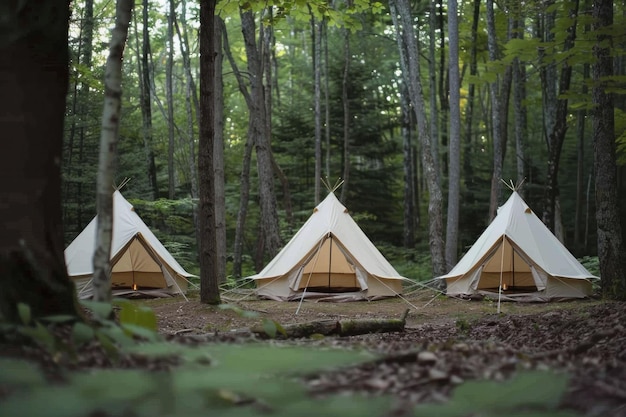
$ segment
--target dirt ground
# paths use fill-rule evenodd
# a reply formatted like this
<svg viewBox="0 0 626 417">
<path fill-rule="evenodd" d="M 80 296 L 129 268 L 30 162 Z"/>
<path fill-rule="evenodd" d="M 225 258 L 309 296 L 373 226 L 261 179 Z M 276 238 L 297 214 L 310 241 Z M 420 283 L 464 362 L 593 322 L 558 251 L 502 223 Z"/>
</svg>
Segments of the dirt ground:
<svg viewBox="0 0 626 417">
<path fill-rule="evenodd" d="M 247 293 L 231 294 L 222 297 L 222 303 L 236 308 L 228 308 L 211 306 L 200 303 L 198 294 L 192 291 L 188 296 L 188 301 L 181 298 L 154 299 L 139 301 L 154 310 L 158 320 L 159 331 L 164 334 L 204 334 L 214 332 L 226 332 L 254 327 L 264 319 L 271 319 L 283 325 L 287 325 L 317 320 L 368 319 L 400 318 L 408 308 L 409 312 L 405 326 L 410 329 L 422 324 L 468 322 L 497 312 L 498 306 L 496 301 L 489 300 L 475 301 L 450 298 L 438 295 L 434 291 L 422 290 L 405 296 L 374 301 L 342 302 L 317 302 L 313 300 L 305 300 L 301 302 L 280 302 L 269 300 L 259 300 Z M 558 303 L 518 303 L 504 302 L 500 304 L 500 313 L 520 315 L 563 310 L 574 310 L 598 304 L 598 300 L 578 300 Z M 256 317 L 245 317 L 235 309 L 256 313 Z"/>
<path fill-rule="evenodd" d="M 468 380 L 504 381 L 520 372 L 531 370 L 550 371 L 568 375 L 568 386 L 559 404 L 559 410 L 569 410 L 585 416 L 626 417 L 626 303 L 606 302 L 597 299 L 547 303 L 524 303 L 502 302 L 499 315 L 497 302 L 488 300 L 474 301 L 447 298 L 425 289 L 404 297 L 367 302 L 279 302 L 255 299 L 244 294 L 230 294 L 221 300 L 230 305 L 228 309 L 200 304 L 196 294 L 191 294 L 189 301 L 178 299 L 145 300 L 140 303 L 150 306 L 157 314 L 159 331 L 173 340 L 195 343 L 199 341 L 242 342 L 234 334 L 240 334 L 268 318 L 284 325 L 320 320 L 373 319 L 399 318 L 409 309 L 405 330 L 399 333 L 382 333 L 343 337 L 302 338 L 286 342 L 300 345 L 365 350 L 380 356 L 379 360 L 336 372 L 323 373 L 309 377 L 307 383 L 312 393 L 365 393 L 369 395 L 391 395 L 408 404 L 439 403 L 448 401 L 456 387 Z"/>
</svg>

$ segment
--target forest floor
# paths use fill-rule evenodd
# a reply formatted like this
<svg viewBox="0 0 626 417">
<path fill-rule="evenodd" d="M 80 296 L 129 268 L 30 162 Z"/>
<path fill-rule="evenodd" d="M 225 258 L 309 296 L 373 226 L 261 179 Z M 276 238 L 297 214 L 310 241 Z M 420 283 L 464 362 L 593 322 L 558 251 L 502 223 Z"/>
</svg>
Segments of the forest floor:
<svg viewBox="0 0 626 417">
<path fill-rule="evenodd" d="M 158 330 L 167 340 L 187 346 L 237 344 L 304 347 L 316 350 L 335 350 L 366 353 L 369 359 L 335 369 L 310 373 L 301 379 L 311 395 L 323 397 L 332 394 L 364 394 L 371 397 L 390 396 L 396 401 L 392 416 L 415 415 L 410 411 L 415 405 L 454 403 L 454 393 L 471 381 L 485 381 L 494 385 L 486 386 L 480 395 L 471 394 L 462 403 L 462 411 L 445 415 L 471 416 L 518 415 L 570 415 L 626 417 L 626 303 L 602 301 L 597 299 L 547 303 L 501 303 L 499 315 L 496 301 L 452 299 L 424 290 L 399 298 L 367 302 L 279 302 L 255 299 L 245 293 L 227 294 L 222 300 L 228 308 L 205 305 L 199 302 L 197 294 L 190 294 L 188 301 L 180 298 L 137 300 L 132 303 L 151 308 L 156 314 Z M 113 362 L 101 346 L 90 344 L 78 352 L 76 358 L 64 365 L 64 359 L 50 354 L 45 349 L 24 345 L 12 346 L 0 343 L 0 358 L 25 358 L 38 363 L 51 380 L 63 379 L 63 366 L 74 371 L 120 367 L 143 370 L 176 369 L 176 360 L 150 360 L 129 356 Z M 389 320 L 401 318 L 408 308 L 404 331 L 344 336 L 313 336 L 287 340 L 269 340 L 248 330 L 269 321 L 285 326 L 321 320 Z M 545 406 L 547 401 L 557 404 L 550 412 L 524 414 L 528 401 L 535 401 L 534 406 Z M 525 374 L 537 379 L 508 391 L 505 381 Z M 553 379 L 538 377 L 535 371 L 565 376 L 560 391 Z M 3 385 L 0 371 L 0 409 L 13 390 Z M 481 412 L 484 406 L 500 407 L 505 396 L 506 407 L 492 414 Z"/>
<path fill-rule="evenodd" d="M 358 392 L 375 395 L 390 394 L 409 404 L 446 401 L 456 386 L 467 380 L 489 380 L 502 381 L 523 370 L 550 370 L 569 375 L 568 384 L 558 407 L 589 416 L 626 417 L 626 303 L 587 300 L 547 303 L 501 303 L 499 315 L 496 301 L 470 301 L 437 296 L 433 291 L 419 291 L 409 296 L 369 302 L 279 302 L 253 299 L 245 295 L 235 295 L 222 300 L 237 308 L 226 309 L 202 304 L 194 296 L 188 301 L 173 299 L 144 301 L 156 312 L 160 332 L 175 340 L 207 340 L 235 342 L 245 340 L 245 330 L 257 326 L 267 319 L 276 321 L 284 326 L 317 320 L 388 319 L 400 318 L 405 310 L 409 309 L 404 332 L 381 333 L 344 337 L 339 336 L 303 338 L 288 342 L 313 347 L 337 347 L 367 351 L 379 355 L 380 359 L 336 372 L 321 373 L 308 379 L 307 384 L 314 393 Z M 256 317 L 247 318 L 241 311 L 254 312 Z"/>
</svg>

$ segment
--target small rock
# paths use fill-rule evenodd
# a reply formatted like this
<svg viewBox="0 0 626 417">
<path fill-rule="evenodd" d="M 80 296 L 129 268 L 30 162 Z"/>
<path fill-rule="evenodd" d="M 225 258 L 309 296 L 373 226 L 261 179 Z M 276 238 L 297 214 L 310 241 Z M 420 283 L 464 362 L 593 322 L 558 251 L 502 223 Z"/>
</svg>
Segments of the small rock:
<svg viewBox="0 0 626 417">
<path fill-rule="evenodd" d="M 427 351 L 423 351 L 418 353 L 417 358 L 418 363 L 423 364 L 432 364 L 436 362 L 437 361 L 437 357 L 433 352 Z"/>
<path fill-rule="evenodd" d="M 448 379 L 448 375 L 446 372 L 439 370 L 435 368 L 431 368 L 429 371 L 429 379 L 432 381 L 443 381 Z"/>
</svg>

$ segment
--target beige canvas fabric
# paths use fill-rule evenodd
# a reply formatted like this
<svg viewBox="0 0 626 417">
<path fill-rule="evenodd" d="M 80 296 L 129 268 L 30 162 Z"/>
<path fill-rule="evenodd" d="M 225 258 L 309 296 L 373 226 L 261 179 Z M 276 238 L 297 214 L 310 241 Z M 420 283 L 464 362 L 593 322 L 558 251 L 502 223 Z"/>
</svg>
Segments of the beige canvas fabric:
<svg viewBox="0 0 626 417">
<path fill-rule="evenodd" d="M 503 290 L 505 298 L 531 301 L 571 298 L 583 298 L 589 296 L 592 290 L 592 280 L 599 279 L 582 266 L 578 261 L 531 210 L 518 193 L 514 191 L 508 200 L 498 211 L 497 216 L 453 269 L 447 274 L 436 278 L 445 280 L 447 287 L 447 294 L 452 296 L 469 295 L 480 293 L 487 295 Z"/>
<path fill-rule="evenodd" d="M 135 291 L 153 292 L 171 295 L 184 293 L 189 285 L 187 279 L 194 276 L 183 269 L 135 212 L 133 206 L 117 191 L 113 194 L 113 229 L 111 250 L 112 280 L 112 290 L 119 295 Z M 64 251 L 69 276 L 74 280 L 79 298 L 88 298 L 92 296 L 91 280 L 93 272 L 92 259 L 95 247 L 95 239 L 97 220 L 97 215 Z"/>
<path fill-rule="evenodd" d="M 250 277 L 256 282 L 258 295 L 275 300 L 293 300 L 305 296 L 322 298 L 331 300 L 335 294 L 337 300 L 358 299 L 373 299 L 398 295 L 402 293 L 402 282 L 408 279 L 401 276 L 385 258 L 367 237 L 332 192 L 315 208 L 313 213 L 301 228 L 277 255 L 261 272 Z"/>
</svg>

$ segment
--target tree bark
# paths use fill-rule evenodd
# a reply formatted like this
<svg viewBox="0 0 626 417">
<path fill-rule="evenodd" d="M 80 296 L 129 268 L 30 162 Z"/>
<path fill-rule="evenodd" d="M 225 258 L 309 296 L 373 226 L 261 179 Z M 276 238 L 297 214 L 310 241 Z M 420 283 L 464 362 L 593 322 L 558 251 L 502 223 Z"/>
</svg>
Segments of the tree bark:
<svg viewBox="0 0 626 417">
<path fill-rule="evenodd" d="M 477 74 L 477 47 L 478 25 L 480 18 L 480 0 L 474 0 L 473 5 L 473 14 L 471 30 L 470 53 L 470 61 L 469 66 L 472 79 L 469 83 L 467 99 L 467 104 L 465 112 L 465 132 L 464 153 L 463 164 L 464 180 L 466 188 L 469 189 L 473 181 L 474 172 L 471 159 L 472 152 L 474 112 L 475 100 L 475 85 L 474 78 Z M 473 203 L 473 201 L 468 201 L 468 203 Z"/>
<path fill-rule="evenodd" d="M 343 121 L 343 169 L 342 175 L 343 183 L 340 198 L 343 204 L 347 204 L 348 194 L 350 186 L 350 171 L 351 167 L 350 152 L 350 138 L 351 124 L 350 107 L 348 85 L 349 81 L 351 56 L 350 49 L 350 35 L 348 29 L 343 29 L 344 43 L 344 65 L 342 83 L 342 95 Z"/>
<path fill-rule="evenodd" d="M 215 69 L 216 65 L 215 40 L 215 0 L 207 0 L 200 3 L 200 128 L 198 160 L 199 182 L 199 226 L 200 246 L 199 250 L 200 262 L 200 278 L 201 282 L 200 295 L 200 302 L 208 304 L 220 304 L 219 279 L 217 272 L 216 223 L 215 218 L 215 184 L 213 155 L 214 151 L 215 116 Z"/>
<path fill-rule="evenodd" d="M 319 205 L 321 192 L 321 184 L 322 148 L 321 144 L 322 140 L 322 126 L 321 103 L 321 35 L 322 21 L 317 22 L 313 14 L 311 12 L 311 30 L 313 41 L 313 62 L 314 84 L 314 106 L 315 128 L 315 167 L 314 190 L 315 206 Z"/>
<path fill-rule="evenodd" d="M 375 333 L 404 332 L 408 311 L 407 309 L 401 318 L 393 319 L 356 319 L 334 320 L 316 320 L 303 323 L 299 323 L 283 326 L 282 327 L 283 332 L 276 333 L 278 338 L 298 338 L 309 337 L 314 335 L 335 336 L 341 337 L 358 335 Z M 252 328 L 252 332 L 261 337 L 268 337 L 265 329 L 261 326 Z"/>
<path fill-rule="evenodd" d="M 434 168 L 438 178 L 437 180 L 440 184 L 441 177 L 439 142 L 440 137 L 439 120 L 439 109 L 437 105 L 437 76 L 436 53 L 436 29 L 438 29 L 437 18 L 437 0 L 429 0 L 429 41 L 428 56 L 429 92 L 430 126 L 430 139 L 433 162 L 434 162 Z M 419 42 L 416 46 L 419 48 Z"/>
<path fill-rule="evenodd" d="M 514 129 L 516 153 L 515 157 L 516 167 L 517 184 L 521 184 L 525 180 L 526 174 L 526 160 L 525 151 L 528 133 L 527 120 L 527 108 L 524 102 L 526 98 L 526 75 L 525 62 L 520 60 L 519 58 L 515 58 L 512 63 L 513 71 L 513 102 L 515 118 L 514 122 L 515 124 Z M 518 10 L 519 15 L 514 17 L 513 38 L 523 39 L 524 30 L 523 19 L 523 10 Z M 524 190 L 517 190 L 523 198 L 525 195 Z"/>
<path fill-rule="evenodd" d="M 617 189 L 617 174 L 615 134 L 614 106 L 612 93 L 607 90 L 607 78 L 613 75 L 613 63 L 610 47 L 613 37 L 607 30 L 613 23 L 613 0 L 593 0 L 594 31 L 598 31 L 593 51 L 596 62 L 592 67 L 593 82 L 592 95 L 594 109 L 593 128 L 596 199 L 596 213 L 598 240 L 598 252 L 602 282 L 602 290 L 604 297 L 626 300 L 626 252 L 622 238 L 622 226 L 620 222 Z"/>
<path fill-rule="evenodd" d="M 568 106 L 568 99 L 555 97 L 549 97 L 556 102 L 550 104 L 550 108 L 554 108 L 555 113 L 552 118 L 552 124 L 546 127 L 548 132 L 547 140 L 548 150 L 548 156 L 544 211 L 542 220 L 551 231 L 556 232 L 555 206 L 559 196 L 558 175 L 561 151 L 567 128 Z M 572 8 L 568 10 L 567 16 L 573 19 L 572 24 L 568 27 L 563 46 L 563 52 L 565 53 L 573 47 L 576 36 L 576 29 L 579 1 L 577 0 L 572 3 Z M 569 65 L 568 60 L 564 60 L 561 69 L 560 76 L 558 82 L 558 95 L 560 97 L 569 92 L 572 72 L 572 67 Z M 546 82 L 554 83 L 551 77 Z M 556 234 L 562 241 L 564 236 Z"/>
<path fill-rule="evenodd" d="M 492 124 L 491 128 L 493 145 L 493 166 L 491 182 L 491 194 L 489 212 L 489 223 L 495 217 L 500 200 L 501 190 L 500 182 L 502 178 L 503 161 L 503 157 L 502 122 L 501 118 L 502 116 L 500 98 L 499 83 L 497 77 L 489 86 L 491 109 L 491 118 Z M 488 39 L 489 60 L 494 63 L 498 58 L 498 49 L 496 37 L 494 5 L 494 0 L 486 0 L 487 10 L 486 16 Z"/>
<path fill-rule="evenodd" d="M 176 4 L 174 0 L 169 0 L 169 11 L 167 19 L 167 52 L 166 75 L 166 90 L 167 112 L 168 134 L 168 198 L 172 200 L 175 198 L 175 175 L 174 160 L 175 144 L 174 121 L 173 86 L 174 47 L 174 20 Z"/>
<path fill-rule="evenodd" d="M 61 172 L 60 165 L 64 127 L 63 123 L 68 85 L 68 27 L 70 15 L 70 2 L 66 0 L 50 0 L 45 2 L 32 1 L 1 3 L 0 9 L 0 89 L 5 99 L 0 101 L 0 128 L 4 136 L 4 148 L 0 155 L 0 175 L 5 181 L 0 192 L 0 278 L 3 288 L 0 292 L 0 317 L 10 322 L 20 322 L 17 306 L 19 302 L 29 305 L 34 318 L 57 314 L 78 315 L 74 286 L 68 278 L 64 261 L 61 201 Z"/>
<path fill-rule="evenodd" d="M 226 282 L 226 262 L 227 249 L 226 216 L 225 175 L 224 150 L 224 90 L 222 72 L 223 59 L 222 44 L 222 31 L 221 18 L 216 15 L 215 34 L 215 48 L 216 52 L 215 75 L 215 118 L 214 151 L 215 191 L 216 242 L 217 248 L 217 272 L 220 283 Z"/>
<path fill-rule="evenodd" d="M 450 83 L 449 102 L 450 124 L 448 158 L 449 156 L 448 203 L 446 234 L 446 250 L 445 255 L 447 271 L 451 270 L 457 262 L 458 246 L 459 209 L 460 199 L 460 138 L 461 132 L 460 95 L 459 50 L 457 0 L 448 0 L 449 76 Z"/>
<path fill-rule="evenodd" d="M 93 299 L 96 301 L 111 302 L 111 271 L 110 258 L 113 224 L 113 192 L 118 135 L 121 115 L 122 77 L 122 71 L 123 53 L 125 48 L 134 0 L 117 0 L 116 9 L 115 27 L 112 31 L 108 57 L 106 63 L 104 85 L 105 89 L 104 106 L 102 120 L 97 181 L 97 219 L 95 252 L 93 256 Z"/>
<path fill-rule="evenodd" d="M 249 128 L 255 138 L 254 142 L 257 158 L 257 165 L 263 237 L 265 241 L 264 250 L 270 258 L 277 254 L 282 244 L 279 232 L 278 216 L 275 193 L 270 140 L 267 130 L 267 115 L 264 97 L 263 77 L 264 69 L 262 64 L 263 60 L 262 53 L 269 53 L 265 51 L 259 51 L 256 45 L 256 32 L 253 12 L 241 10 L 242 30 L 244 37 L 248 69 L 250 77 L 250 109 Z M 259 31 L 263 32 L 262 24 Z M 259 38 L 263 39 L 262 32 Z"/>
<path fill-rule="evenodd" d="M 415 35 L 412 24 L 411 12 L 408 0 L 395 0 L 390 3 L 392 17 L 396 28 L 400 54 L 400 61 L 404 80 L 408 85 L 411 98 L 418 125 L 418 135 L 421 146 L 421 157 L 429 194 L 429 204 L 428 208 L 429 220 L 429 239 L 432 267 L 434 276 L 444 275 L 446 271 L 443 235 L 442 193 L 439 183 L 436 168 L 431 149 L 431 140 L 428 129 L 429 125 L 426 114 L 426 110 L 419 73 L 418 49 Z"/>
<path fill-rule="evenodd" d="M 150 59 L 149 24 L 149 17 L 148 12 L 149 4 L 149 0 L 143 0 L 142 19 L 143 29 L 142 33 L 143 37 L 141 66 L 142 73 L 141 82 L 141 102 L 143 129 L 143 135 L 146 163 L 149 183 L 152 191 L 152 198 L 156 199 L 159 193 L 158 188 L 154 150 L 152 126 L 151 85 Z"/>
</svg>

